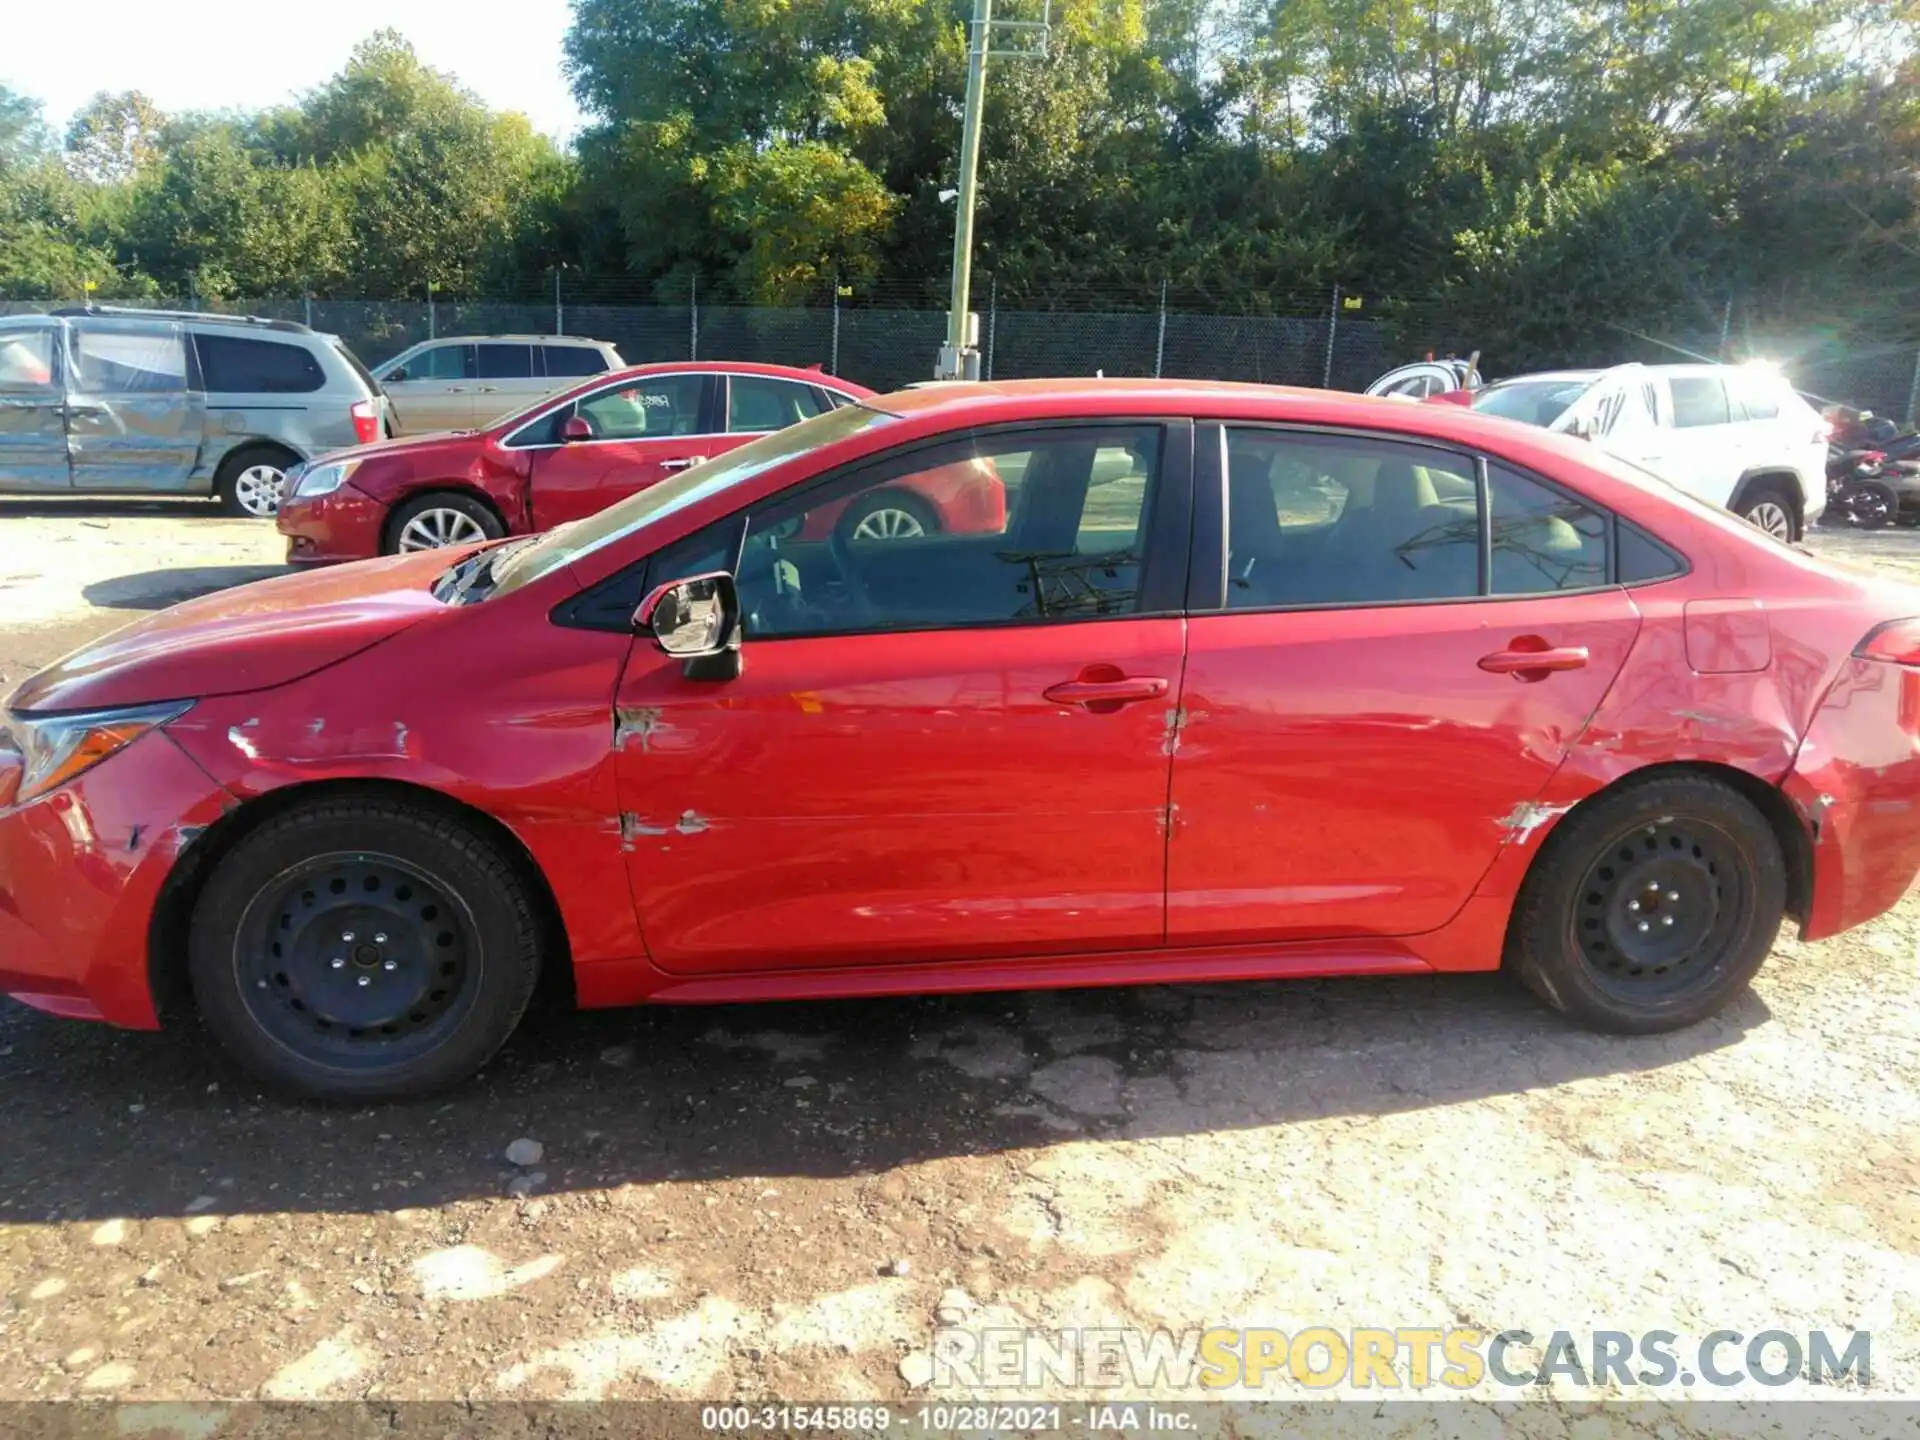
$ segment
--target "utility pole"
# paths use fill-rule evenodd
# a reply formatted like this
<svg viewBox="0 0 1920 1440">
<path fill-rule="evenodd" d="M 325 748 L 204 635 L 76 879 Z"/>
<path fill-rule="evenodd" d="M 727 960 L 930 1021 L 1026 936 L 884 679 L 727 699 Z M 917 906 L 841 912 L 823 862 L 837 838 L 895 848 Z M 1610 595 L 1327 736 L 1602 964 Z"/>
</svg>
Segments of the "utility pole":
<svg viewBox="0 0 1920 1440">
<path fill-rule="evenodd" d="M 966 87 L 956 213 L 950 311 L 947 342 L 940 351 L 935 378 L 949 380 L 979 378 L 979 359 L 971 329 L 970 302 L 971 256 L 986 67 L 992 23 L 992 0 L 976 0 L 969 32 L 968 78 Z"/>
<path fill-rule="evenodd" d="M 939 352 L 934 378 L 940 380 L 979 379 L 981 362 L 977 346 L 977 319 L 970 312 L 972 246 L 987 59 L 994 29 L 993 0 L 976 0 L 969 30 L 968 67 L 957 195 L 951 297 L 947 340 Z M 1050 0 L 1045 0 L 1040 21 L 998 21 L 999 29 L 1038 34 L 1038 48 L 1001 53 L 1020 58 L 1042 58 L 1050 31 Z"/>
</svg>

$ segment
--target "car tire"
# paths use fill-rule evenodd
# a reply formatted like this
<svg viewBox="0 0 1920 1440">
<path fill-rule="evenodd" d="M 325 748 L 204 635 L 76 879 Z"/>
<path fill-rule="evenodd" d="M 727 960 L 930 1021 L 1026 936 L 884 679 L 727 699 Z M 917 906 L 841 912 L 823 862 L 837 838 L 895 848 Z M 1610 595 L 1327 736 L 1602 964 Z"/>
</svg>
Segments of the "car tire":
<svg viewBox="0 0 1920 1440">
<path fill-rule="evenodd" d="M 383 533 L 382 554 L 406 553 L 501 538 L 507 532 L 498 514 L 482 501 L 456 492 L 435 492 L 415 497 L 395 509 Z"/>
<path fill-rule="evenodd" d="M 1718 1012 L 1748 987 L 1777 938 L 1786 902 L 1787 876 L 1780 843 L 1765 817 L 1737 790 L 1705 775 L 1670 774 L 1622 786 L 1579 807 L 1550 834 L 1525 879 L 1509 926 L 1504 965 L 1547 1003 L 1589 1028 L 1620 1033 L 1655 1033 L 1689 1026 Z"/>
<path fill-rule="evenodd" d="M 299 805 L 246 834 L 219 862 L 196 900 L 188 940 L 188 977 L 199 1012 L 216 1039 L 249 1072 L 279 1091 L 307 1099 L 363 1102 L 425 1095 L 463 1081 L 480 1069 L 512 1034 L 532 997 L 540 967 L 543 931 L 526 881 L 497 844 L 471 823 L 430 806 L 388 797 L 340 797 Z"/>
<path fill-rule="evenodd" d="M 249 518 L 272 519 L 283 499 L 286 472 L 298 459 L 289 452 L 274 445 L 248 445 L 235 450 L 223 459 L 216 473 L 214 487 L 224 513 Z"/>
<path fill-rule="evenodd" d="M 1771 481 L 1753 488 L 1743 499 L 1736 515 L 1783 543 L 1797 543 L 1802 537 L 1802 528 L 1797 517 L 1796 507 L 1784 488 Z"/>
<path fill-rule="evenodd" d="M 921 497 L 902 489 L 880 489 L 860 498 L 844 512 L 836 525 L 842 540 L 868 541 L 922 537 L 939 533 L 941 526 L 937 512 Z"/>
</svg>

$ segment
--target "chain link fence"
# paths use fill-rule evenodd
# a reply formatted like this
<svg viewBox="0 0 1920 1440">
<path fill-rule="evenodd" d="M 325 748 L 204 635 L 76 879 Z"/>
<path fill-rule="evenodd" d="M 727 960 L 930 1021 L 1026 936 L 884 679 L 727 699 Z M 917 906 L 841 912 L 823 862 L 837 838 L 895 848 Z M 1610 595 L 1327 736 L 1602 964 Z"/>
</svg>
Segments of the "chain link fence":
<svg viewBox="0 0 1920 1440">
<path fill-rule="evenodd" d="M 297 321 L 338 336 L 375 369 L 419 340 L 458 335 L 566 333 L 611 341 L 630 364 L 714 358 L 816 366 L 883 392 L 929 378 L 948 323 L 944 310 L 922 304 L 876 303 L 872 294 L 843 304 L 838 285 L 827 303 L 780 307 L 704 303 L 691 293 L 684 303 L 641 303 L 560 295 L 544 300 L 342 300 L 275 297 L 239 299 L 216 304 L 188 300 L 135 302 L 157 308 L 213 309 Z M 1389 369 L 1429 354 L 1467 353 L 1473 346 L 1449 327 L 1418 318 L 1420 306 L 1398 321 L 1353 311 L 1341 294 L 1291 297 L 1299 313 L 1270 315 L 1199 313 L 1167 304 L 1165 295 L 1096 294 L 1078 309 L 1003 306 L 989 282 L 980 314 L 981 369 L 987 379 L 1104 375 L 1233 380 L 1358 390 Z M 1783 345 L 1776 353 L 1803 392 L 1912 422 L 1920 395 L 1920 347 L 1902 342 L 1858 347 L 1825 340 L 1810 348 Z M 1723 354 L 1725 334 L 1651 344 L 1622 337 L 1620 350 L 1595 362 L 1683 360 Z M 53 302 L 0 302 L 0 314 L 41 312 Z M 1741 338 L 1752 353 L 1769 353 L 1749 335 Z M 1502 374 L 1495 356 L 1488 375 Z"/>
</svg>

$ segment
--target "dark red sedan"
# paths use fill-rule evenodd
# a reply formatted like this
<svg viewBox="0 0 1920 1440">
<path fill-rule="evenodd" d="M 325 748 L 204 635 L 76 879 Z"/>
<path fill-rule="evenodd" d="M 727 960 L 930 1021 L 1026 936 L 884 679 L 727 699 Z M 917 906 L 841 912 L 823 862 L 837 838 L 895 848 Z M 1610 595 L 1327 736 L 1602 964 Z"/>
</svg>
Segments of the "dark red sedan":
<svg viewBox="0 0 1920 1440">
<path fill-rule="evenodd" d="M 583 1006 L 1506 968 L 1580 1023 L 1618 1031 L 1662 1031 L 1713 1015 L 1749 984 L 1788 914 L 1815 940 L 1887 911 L 1920 868 L 1920 592 L 1822 564 L 1579 443 L 1456 409 L 1272 388 L 1091 381 L 933 388 L 841 406 L 738 448 L 545 535 L 274 579 L 167 610 L 47 669 L 13 695 L 0 767 L 0 989 L 47 1011 L 148 1029 L 198 1013 L 253 1072 L 300 1094 L 362 1098 L 412 1094 L 468 1076 L 511 1035 L 542 971 L 564 970 Z M 957 467 L 994 474 L 1006 501 L 993 528 L 874 538 L 816 520 Z"/>
<path fill-rule="evenodd" d="M 482 429 L 387 441 L 327 455 L 290 473 L 278 519 L 293 564 L 331 563 L 531 533 L 587 515 L 677 472 L 769 432 L 873 393 L 822 371 L 741 363 L 688 362 L 638 366 L 599 376 L 497 420 Z M 943 515 L 926 496 L 902 496 L 892 510 L 855 518 L 873 530 L 936 526 Z"/>
</svg>

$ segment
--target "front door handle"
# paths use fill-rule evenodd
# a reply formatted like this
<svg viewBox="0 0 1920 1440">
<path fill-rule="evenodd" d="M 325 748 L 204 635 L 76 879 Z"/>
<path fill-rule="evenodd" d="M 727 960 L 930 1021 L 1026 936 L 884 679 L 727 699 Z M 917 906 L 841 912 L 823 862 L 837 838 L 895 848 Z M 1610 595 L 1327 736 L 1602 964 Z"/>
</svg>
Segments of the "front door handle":
<svg viewBox="0 0 1920 1440">
<path fill-rule="evenodd" d="M 668 472 L 680 471 L 702 462 L 707 457 L 701 456 L 693 456 L 662 460 L 659 464 L 661 470 Z"/>
<path fill-rule="evenodd" d="M 1119 676 L 1118 678 L 1082 679 L 1057 683 L 1043 691 L 1043 697 L 1056 703 L 1082 706 L 1096 713 L 1110 713 L 1124 705 L 1164 697 L 1170 688 L 1165 678 Z"/>
<path fill-rule="evenodd" d="M 105 403 L 73 400 L 69 400 L 66 405 L 70 413 L 77 414 L 97 415 L 107 413 L 109 408 Z"/>
<path fill-rule="evenodd" d="M 1583 646 L 1551 646 L 1538 636 L 1522 636 L 1511 642 L 1509 648 L 1483 656 L 1478 662 L 1479 668 L 1490 673 L 1509 674 L 1522 681 L 1538 681 L 1555 672 L 1585 668 L 1590 658 L 1588 649 Z"/>
</svg>

